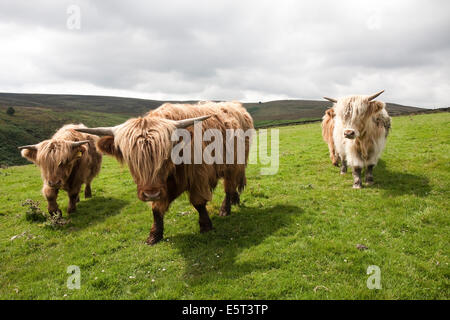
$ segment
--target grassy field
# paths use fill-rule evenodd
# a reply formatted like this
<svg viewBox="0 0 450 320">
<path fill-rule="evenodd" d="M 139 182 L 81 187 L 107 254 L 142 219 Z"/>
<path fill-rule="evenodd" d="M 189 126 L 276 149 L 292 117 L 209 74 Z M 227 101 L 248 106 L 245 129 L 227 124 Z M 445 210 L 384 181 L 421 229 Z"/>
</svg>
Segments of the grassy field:
<svg viewBox="0 0 450 320">
<path fill-rule="evenodd" d="M 20 205 L 26 199 L 39 200 L 45 210 L 45 202 L 40 194 L 41 183 L 39 170 L 33 165 L 0 169 L 0 299 L 338 299 L 450 299 L 449 241 L 450 237 L 449 197 L 450 185 L 450 113 L 435 114 L 393 118 L 393 129 L 381 160 L 374 172 L 376 185 L 353 191 L 351 173 L 342 177 L 329 161 L 327 147 L 321 139 L 320 124 L 313 124 L 280 128 L 280 167 L 277 175 L 261 177 L 258 164 L 248 167 L 248 186 L 241 197 L 242 205 L 228 217 L 219 217 L 217 213 L 223 197 L 223 188 L 219 186 L 209 207 L 215 229 L 207 234 L 200 234 L 195 210 L 189 205 L 185 195 L 175 202 L 166 216 L 164 241 L 152 247 L 144 245 L 152 220 L 148 206 L 137 199 L 135 186 L 126 168 L 121 168 L 113 159 L 105 157 L 101 174 L 93 183 L 93 198 L 81 201 L 69 225 L 55 229 L 25 220 L 25 208 Z M 366 270 L 369 265 L 378 265 L 381 271 L 381 290 L 369 290 L 366 285 L 367 277 Z M 78 265 L 81 271 L 81 289 L 69 290 L 66 286 L 68 265 Z M 67 196 L 62 192 L 58 201 L 66 216 Z M 369 248 L 361 251 L 356 248 L 357 243 Z"/>
</svg>

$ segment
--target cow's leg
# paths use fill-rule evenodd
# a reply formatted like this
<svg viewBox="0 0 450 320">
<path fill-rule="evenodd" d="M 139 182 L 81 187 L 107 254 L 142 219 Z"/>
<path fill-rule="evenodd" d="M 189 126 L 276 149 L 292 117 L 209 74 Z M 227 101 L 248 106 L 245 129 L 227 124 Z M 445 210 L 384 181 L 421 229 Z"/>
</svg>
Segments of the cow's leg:
<svg viewBox="0 0 450 320">
<path fill-rule="evenodd" d="M 204 187 L 201 191 L 197 190 L 193 190 L 193 192 L 190 192 L 190 202 L 195 208 L 199 214 L 199 218 L 200 232 L 206 232 L 212 229 L 212 223 L 209 217 L 208 212 L 206 208 L 206 203 L 211 200 L 212 196 L 210 186 L 205 183 L 203 186 Z"/>
<path fill-rule="evenodd" d="M 223 201 L 219 212 L 219 216 L 225 216 L 230 215 L 231 211 L 231 204 L 232 194 L 226 192 L 225 197 Z"/>
<path fill-rule="evenodd" d="M 219 212 L 219 216 L 226 216 L 230 215 L 231 211 L 231 206 L 240 203 L 240 197 L 238 192 L 237 191 L 237 187 L 236 182 L 231 179 L 227 179 L 227 177 L 224 181 L 225 197 L 222 203 L 222 205 Z"/>
<path fill-rule="evenodd" d="M 91 188 L 90 183 L 86 183 L 84 194 L 86 199 L 89 198 L 93 197 L 92 196 Z"/>
<path fill-rule="evenodd" d="M 362 183 L 361 176 L 362 168 L 360 167 L 353 167 L 353 172 L 352 170 L 354 180 L 353 187 L 353 188 L 357 189 L 361 189 L 362 187 Z"/>
<path fill-rule="evenodd" d="M 163 239 L 164 225 L 164 216 L 170 205 L 182 192 L 183 190 L 178 188 L 172 175 L 167 179 L 167 188 L 164 188 L 162 192 L 163 196 L 158 200 L 151 203 L 153 216 L 153 222 L 152 226 L 150 230 L 149 236 L 145 242 L 149 245 L 153 245 L 157 243 Z"/>
<path fill-rule="evenodd" d="M 336 160 L 336 164 L 337 162 L 336 166 L 339 167 L 340 165 L 341 162 L 342 164 L 341 158 L 337 153 L 335 154 Z"/>
<path fill-rule="evenodd" d="M 330 157 L 333 165 L 338 167 L 339 165 L 339 159 L 335 152 L 334 143 L 329 143 L 328 145 L 329 149 Z"/>
<path fill-rule="evenodd" d="M 69 199 L 68 212 L 69 214 L 74 212 L 75 210 L 76 212 L 76 205 L 79 199 L 79 194 L 77 193 L 69 193 Z"/>
<path fill-rule="evenodd" d="M 154 203 L 152 207 L 153 217 L 153 224 L 151 228 L 149 236 L 146 242 L 149 245 L 153 245 L 157 243 L 163 239 L 164 224 L 163 220 L 164 216 L 164 212 L 161 212 L 160 208 L 156 205 Z"/>
<path fill-rule="evenodd" d="M 69 199 L 68 212 L 69 214 L 74 212 L 76 210 L 76 206 L 79 201 L 79 195 L 81 187 L 81 185 L 70 189 L 68 192 Z"/>
<path fill-rule="evenodd" d="M 62 213 L 58 206 L 57 202 L 57 198 L 59 190 L 59 189 L 52 188 L 46 185 L 44 185 L 43 189 L 43 193 L 47 200 L 48 204 L 48 211 L 51 216 L 58 215 L 62 215 Z"/>
<path fill-rule="evenodd" d="M 369 165 L 367 168 L 365 175 L 365 180 L 368 185 L 370 185 L 374 184 L 373 171 L 373 169 L 375 165 Z"/>
<path fill-rule="evenodd" d="M 209 216 L 208 212 L 206 208 L 206 203 L 198 205 L 194 205 L 195 209 L 198 211 L 199 215 L 199 220 L 200 232 L 202 233 L 207 232 L 213 229 L 212 222 Z"/>
<path fill-rule="evenodd" d="M 342 164 L 340 172 L 340 174 L 346 174 L 347 172 L 347 161 L 344 159 L 342 159 Z"/>
</svg>

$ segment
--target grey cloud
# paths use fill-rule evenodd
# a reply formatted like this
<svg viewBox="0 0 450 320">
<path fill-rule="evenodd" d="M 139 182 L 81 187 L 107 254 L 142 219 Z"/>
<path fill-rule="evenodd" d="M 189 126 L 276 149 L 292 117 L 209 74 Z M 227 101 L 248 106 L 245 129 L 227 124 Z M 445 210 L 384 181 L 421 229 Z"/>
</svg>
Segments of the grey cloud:
<svg viewBox="0 0 450 320">
<path fill-rule="evenodd" d="M 0 91 L 34 92 L 35 88 L 51 92 L 63 87 L 71 93 L 110 94 L 126 92 L 131 96 L 163 99 L 252 99 L 295 98 L 318 99 L 324 95 L 337 96 L 386 89 L 386 100 L 425 107 L 448 106 L 450 68 L 448 60 L 450 45 L 448 38 L 450 5 L 448 1 L 345 1 L 338 4 L 334 1 L 239 1 L 79 1 L 3 1 L 0 5 L 0 38 L 7 49 L 0 53 L 1 60 Z M 81 30 L 66 29 L 67 7 L 71 4 L 79 5 L 81 12 Z M 81 91 L 88 86 L 91 92 Z"/>
</svg>

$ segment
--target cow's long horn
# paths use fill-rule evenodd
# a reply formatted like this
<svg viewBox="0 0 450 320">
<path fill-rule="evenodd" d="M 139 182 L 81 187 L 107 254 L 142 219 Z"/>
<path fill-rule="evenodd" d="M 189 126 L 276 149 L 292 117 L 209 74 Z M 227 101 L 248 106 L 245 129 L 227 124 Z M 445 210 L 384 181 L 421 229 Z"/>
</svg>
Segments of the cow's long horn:
<svg viewBox="0 0 450 320">
<path fill-rule="evenodd" d="M 385 90 L 383 90 L 379 92 L 370 96 L 369 95 L 368 101 L 370 101 L 374 99 L 383 93 Z"/>
<path fill-rule="evenodd" d="M 204 116 L 193 118 L 186 119 L 175 121 L 175 124 L 176 128 L 184 128 L 188 127 L 192 125 L 197 121 L 202 121 L 212 116 L 213 115 L 208 115 Z"/>
<path fill-rule="evenodd" d="M 72 147 L 74 148 L 80 146 L 84 144 L 89 143 L 89 140 L 86 140 L 82 141 L 72 142 Z"/>
<path fill-rule="evenodd" d="M 322 97 L 325 99 L 331 102 L 336 103 L 337 103 L 337 100 L 333 98 L 326 97 Z"/>
<path fill-rule="evenodd" d="M 25 146 L 19 146 L 18 149 L 21 150 L 26 149 L 37 150 L 37 145 L 27 145 Z"/>
<path fill-rule="evenodd" d="M 100 136 L 114 136 L 115 127 L 98 127 L 96 128 L 79 128 L 75 129 L 76 131 L 86 133 L 95 135 Z"/>
</svg>

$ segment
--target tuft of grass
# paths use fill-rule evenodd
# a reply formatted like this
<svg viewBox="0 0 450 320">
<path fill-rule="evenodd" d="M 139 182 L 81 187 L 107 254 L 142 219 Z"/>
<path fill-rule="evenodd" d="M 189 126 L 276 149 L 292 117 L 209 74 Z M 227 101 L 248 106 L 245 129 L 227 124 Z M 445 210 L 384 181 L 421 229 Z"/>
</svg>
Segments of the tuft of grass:
<svg viewBox="0 0 450 320">
<path fill-rule="evenodd" d="M 68 225 L 71 223 L 71 219 L 68 219 L 64 218 L 60 215 L 48 215 L 47 218 L 46 222 L 44 225 L 44 226 L 49 227 L 55 229 L 67 226 Z"/>
<path fill-rule="evenodd" d="M 28 199 L 22 203 L 22 206 L 27 208 L 25 213 L 25 217 L 27 221 L 36 222 L 45 222 L 43 226 L 49 227 L 54 229 L 58 228 L 63 227 L 71 223 L 71 220 L 63 218 L 61 215 L 51 215 L 43 212 L 40 207 L 40 202 Z"/>
<path fill-rule="evenodd" d="M 40 208 L 40 202 L 29 199 L 26 199 L 22 204 L 23 207 L 26 207 L 25 217 L 27 221 L 38 222 L 42 222 L 47 220 L 47 216 L 44 213 Z"/>
<path fill-rule="evenodd" d="M 375 185 L 353 191 L 351 173 L 341 176 L 338 169 L 331 165 L 318 123 L 280 128 L 280 165 L 278 173 L 272 176 L 260 175 L 261 165 L 249 165 L 247 172 L 247 187 L 241 196 L 241 207 L 233 207 L 231 216 L 223 217 L 217 216 L 224 194 L 221 185 L 215 190 L 213 200 L 207 205 L 215 229 L 200 235 L 197 215 L 185 194 L 175 201 L 165 216 L 165 239 L 151 248 L 144 243 L 153 221 L 149 206 L 136 198 L 136 187 L 128 171 L 111 158 L 105 157 L 100 174 L 93 182 L 93 199 L 81 199 L 76 212 L 70 215 L 71 223 L 61 228 L 51 228 L 24 220 L 21 199 L 41 200 L 41 211 L 46 209 L 40 190 L 42 185 L 38 168 L 32 165 L 0 169 L 0 281 L 0 299 L 450 299 L 450 238 L 449 192 L 450 188 L 450 113 L 441 113 L 408 117 L 395 117 L 385 151 L 374 173 Z M 67 289 L 67 266 L 78 265 L 81 273 L 81 289 L 73 290 Z M 367 289 L 367 267 L 377 265 L 381 271 L 381 290 Z M 61 191 L 58 201 L 63 214 L 67 218 L 67 195 Z"/>
</svg>

